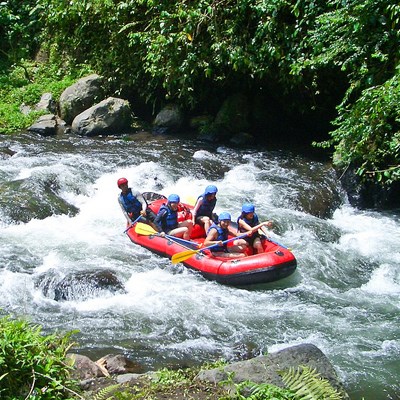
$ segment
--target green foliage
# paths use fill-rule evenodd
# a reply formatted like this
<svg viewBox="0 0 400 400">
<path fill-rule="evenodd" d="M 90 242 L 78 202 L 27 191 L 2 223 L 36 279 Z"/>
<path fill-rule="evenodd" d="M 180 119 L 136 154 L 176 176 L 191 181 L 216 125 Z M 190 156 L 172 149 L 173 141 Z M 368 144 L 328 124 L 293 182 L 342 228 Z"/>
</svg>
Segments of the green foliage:
<svg viewBox="0 0 400 400">
<path fill-rule="evenodd" d="M 57 66 L 56 64 L 39 64 L 31 62 L 25 62 L 22 64 L 14 67 L 4 74 L 0 74 L 0 134 L 10 134 L 26 128 L 30 125 L 41 115 L 48 112 L 34 110 L 27 114 L 21 113 L 20 108 L 22 104 L 32 107 L 39 101 L 43 93 L 48 92 L 52 93 L 54 99 L 57 100 L 65 89 L 76 81 L 82 74 L 86 74 L 91 70 L 82 65 L 79 69 L 74 69 L 66 70 Z"/>
<path fill-rule="evenodd" d="M 334 122 L 338 128 L 331 133 L 331 140 L 319 145 L 325 147 L 333 146 L 336 164 L 353 165 L 358 168 L 357 172 L 362 179 L 369 179 L 386 184 L 390 184 L 400 179 L 399 138 L 399 83 L 400 5 L 381 0 L 354 0 L 343 2 L 338 0 L 329 2 L 334 8 L 317 16 L 315 28 L 310 32 L 307 42 L 307 51 L 293 67 L 293 73 L 301 73 L 307 70 L 313 70 L 317 74 L 324 69 L 336 70 L 346 75 L 349 85 L 341 104 L 337 106 L 338 116 Z"/>
<path fill-rule="evenodd" d="M 336 144 L 335 153 L 335 161 L 338 166 L 346 166 L 352 163 L 358 166 L 357 173 L 362 177 L 386 184 L 390 184 L 400 179 L 400 74 L 398 73 L 391 79 L 380 85 L 365 89 L 351 107 L 347 110 L 343 104 L 339 107 L 340 115 L 334 122 L 340 127 L 331 133 L 332 140 L 326 144 Z"/>
<path fill-rule="evenodd" d="M 0 51 L 7 56 L 8 66 L 11 60 L 16 65 L 36 48 L 39 36 L 51 50 L 51 65 L 57 65 L 56 60 L 77 65 L 88 65 L 104 77 L 117 94 L 127 89 L 156 107 L 166 100 L 172 100 L 187 108 L 209 111 L 219 107 L 221 99 L 232 93 L 280 93 L 286 108 L 306 113 L 311 109 L 338 106 L 331 139 L 319 145 L 333 148 L 335 161 L 356 166 L 361 177 L 389 184 L 400 179 L 398 141 L 398 90 L 400 49 L 400 5 L 384 0 L 309 0 L 292 2 L 285 0 L 204 0 L 182 1 L 124 0 L 117 2 L 110 0 L 11 0 L 0 4 Z M 26 125 L 25 118 L 15 113 L 13 107 L 10 121 L 0 122 L 0 132 L 8 132 L 7 125 L 14 129 Z M 40 87 L 33 87 L 12 95 L 30 102 L 37 98 Z M 31 79 L 31 71 L 25 70 L 25 77 Z"/>
<path fill-rule="evenodd" d="M 255 384 L 247 381 L 239 384 L 235 384 L 237 395 L 236 395 L 238 400 L 294 400 L 296 399 L 293 393 L 289 390 L 278 387 L 274 385 L 268 384 Z M 245 395 L 241 394 L 246 390 L 246 391 L 250 390 L 251 395 Z"/>
<path fill-rule="evenodd" d="M 338 391 L 332 387 L 328 380 L 321 378 L 319 373 L 307 366 L 303 366 L 298 368 L 293 368 L 281 373 L 282 379 L 285 384 L 294 394 L 293 399 L 298 400 L 341 400 L 342 397 Z"/>
<path fill-rule="evenodd" d="M 35 0 L 9 0 L 0 2 L 0 59 L 6 60 L 8 64 L 19 62 L 20 59 L 27 58 L 33 55 L 38 48 L 39 36 L 41 29 L 37 13 L 33 12 L 33 8 L 36 2 Z"/>
<path fill-rule="evenodd" d="M 91 400 L 111 400 L 116 398 L 113 395 L 116 390 L 120 389 L 120 385 L 118 384 L 114 384 L 116 385 L 111 385 L 106 387 L 102 389 L 94 396 L 93 396 Z"/>
<path fill-rule="evenodd" d="M 7 317 L 0 319 L 0 397 L 5 400 L 29 399 L 34 400 L 58 400 L 71 398 L 72 390 L 66 388 L 73 385 L 68 376 L 70 367 L 65 364 L 65 356 L 71 345 L 70 340 L 72 332 L 63 336 L 56 335 L 42 336 L 40 327 L 32 325 L 25 321 L 12 320 Z"/>
<path fill-rule="evenodd" d="M 132 86 L 151 103 L 162 97 L 174 100 L 193 107 L 209 98 L 214 87 L 216 91 L 233 84 L 238 89 L 262 86 L 272 78 L 291 86 L 297 78 L 289 75 L 291 64 L 301 50 L 304 34 L 324 7 L 324 1 L 298 2 L 293 6 L 285 0 L 261 1 L 256 0 L 228 1 L 198 0 L 187 2 L 175 1 L 131 0 L 117 3 L 86 0 L 75 1 L 57 0 L 40 0 L 37 7 L 43 15 L 48 37 L 77 60 L 90 63 L 104 76 L 121 81 Z"/>
</svg>

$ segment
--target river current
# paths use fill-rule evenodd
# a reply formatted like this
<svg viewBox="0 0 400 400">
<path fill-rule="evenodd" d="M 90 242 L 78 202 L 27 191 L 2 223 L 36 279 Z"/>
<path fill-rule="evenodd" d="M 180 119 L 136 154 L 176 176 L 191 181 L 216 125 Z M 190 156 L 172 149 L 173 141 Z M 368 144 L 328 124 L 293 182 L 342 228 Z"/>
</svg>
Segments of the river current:
<svg viewBox="0 0 400 400">
<path fill-rule="evenodd" d="M 26 318 L 41 325 L 45 333 L 75 331 L 76 351 L 96 359 L 106 354 L 123 353 L 149 370 L 165 367 L 195 365 L 222 358 L 233 361 L 303 343 L 312 343 L 321 349 L 333 364 L 352 399 L 399 399 L 400 353 L 400 228 L 399 213 L 356 209 L 348 203 L 346 196 L 329 164 L 289 152 L 253 148 L 241 149 L 212 145 L 188 139 L 138 134 L 127 138 L 115 137 L 90 139 L 65 135 L 57 138 L 41 138 L 24 134 L 14 138 L 0 137 L 0 148 L 11 150 L 15 155 L 0 157 L 0 261 L 0 314 Z M 246 288 L 234 288 L 207 281 L 181 267 L 172 267 L 170 261 L 132 243 L 124 233 L 125 221 L 117 202 L 118 190 L 116 180 L 123 176 L 127 178 L 131 187 L 164 194 L 177 193 L 187 202 L 193 202 L 207 184 L 215 184 L 219 189 L 216 211 L 230 211 L 236 219 L 243 202 L 254 202 L 260 220 L 272 219 L 275 223 L 273 238 L 291 248 L 298 261 L 297 271 L 291 276 L 278 282 Z M 87 272 L 111 271 L 124 290 L 114 291 L 80 285 L 69 298 L 56 299 L 52 284 L 70 276 L 83 276 Z M 44 210 L 50 210 L 45 218 L 15 219 L 21 205 L 21 191 L 32 198 Z M 61 213 L 58 201 L 70 205 L 75 212 Z M 19 182 L 18 190 L 10 197 L 10 185 Z M 50 187 L 53 197 L 45 196 L 45 189 Z"/>
</svg>

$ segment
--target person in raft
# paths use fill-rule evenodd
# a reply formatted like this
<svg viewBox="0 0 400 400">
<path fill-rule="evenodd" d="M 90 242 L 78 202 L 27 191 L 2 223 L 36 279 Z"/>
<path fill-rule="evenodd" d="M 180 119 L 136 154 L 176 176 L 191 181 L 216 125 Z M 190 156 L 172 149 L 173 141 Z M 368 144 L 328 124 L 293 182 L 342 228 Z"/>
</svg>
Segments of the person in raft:
<svg viewBox="0 0 400 400">
<path fill-rule="evenodd" d="M 233 241 L 233 245 L 228 247 L 227 244 L 222 243 L 228 239 L 229 232 L 235 236 L 238 236 L 236 231 L 230 230 L 231 216 L 228 212 L 222 212 L 218 218 L 218 224 L 213 223 L 209 229 L 205 240 L 202 247 L 207 247 L 215 244 L 216 246 L 210 249 L 210 250 L 214 256 L 221 257 L 236 258 L 245 256 L 245 252 L 247 248 L 247 242 L 242 239 L 238 239 Z"/>
<path fill-rule="evenodd" d="M 159 211 L 154 221 L 154 222 L 157 227 L 158 232 L 165 233 L 173 236 L 180 237 L 186 240 L 190 240 L 190 236 L 193 228 L 193 224 L 191 220 L 185 220 L 178 223 L 178 206 L 180 202 L 180 197 L 176 194 L 170 194 L 168 197 L 168 202 L 160 207 Z"/>
<path fill-rule="evenodd" d="M 140 217 L 139 221 L 150 224 L 154 228 L 152 222 L 155 218 L 155 214 L 147 207 L 147 204 L 141 193 L 128 187 L 128 180 L 125 178 L 120 178 L 117 182 L 118 187 L 122 190 L 118 198 L 119 203 L 128 221 L 132 222 L 136 220 Z"/>
<path fill-rule="evenodd" d="M 216 194 L 218 191 L 217 187 L 213 185 L 208 185 L 205 189 L 204 193 L 200 195 L 197 199 L 196 203 L 192 211 L 192 221 L 194 225 L 196 223 L 204 226 L 205 233 L 207 233 L 213 222 L 213 219 L 217 220 L 217 218 L 213 218 L 213 211 L 215 207 L 217 201 Z"/>
<path fill-rule="evenodd" d="M 260 223 L 257 215 L 255 212 L 255 207 L 252 203 L 243 204 L 241 213 L 237 220 L 238 228 L 238 232 L 242 234 L 248 232 L 252 232 L 250 236 L 243 239 L 258 252 L 256 253 L 262 253 L 264 250 L 261 241 L 260 234 L 258 233 L 258 229 L 264 226 L 271 228 L 273 227 L 272 221 L 269 221 Z"/>
</svg>

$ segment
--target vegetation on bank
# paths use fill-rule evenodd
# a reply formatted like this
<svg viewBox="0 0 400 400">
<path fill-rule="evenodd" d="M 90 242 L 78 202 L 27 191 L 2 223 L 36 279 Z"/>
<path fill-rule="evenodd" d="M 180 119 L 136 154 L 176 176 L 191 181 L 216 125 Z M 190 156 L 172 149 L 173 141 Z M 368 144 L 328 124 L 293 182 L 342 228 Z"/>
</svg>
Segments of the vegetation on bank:
<svg viewBox="0 0 400 400">
<path fill-rule="evenodd" d="M 76 388 L 76 384 L 68 378 L 71 367 L 66 364 L 65 357 L 71 346 L 70 339 L 72 332 L 63 336 L 54 334 L 47 336 L 42 335 L 40 326 L 31 325 L 21 320 L 13 320 L 4 316 L 0 321 L 0 398 L 6 400 L 17 400 L 21 399 L 38 400 L 59 400 L 72 398 Z"/>
<path fill-rule="evenodd" d="M 62 335 L 54 334 L 46 336 L 42 334 L 40 326 L 31 324 L 23 320 L 14 320 L 9 317 L 2 317 L 0 321 L 0 397 L 5 400 L 34 400 L 113 399 L 127 400 L 144 399 L 180 399 L 184 398 L 202 400 L 211 399 L 226 400 L 230 399 L 245 400 L 285 400 L 322 399 L 341 400 L 341 396 L 325 379 L 321 379 L 315 370 L 304 367 L 282 372 L 282 379 L 287 389 L 268 384 L 257 385 L 250 382 L 235 384 L 231 376 L 223 384 L 235 389 L 229 392 L 223 387 L 194 379 L 200 370 L 195 368 L 173 371 L 165 368 L 157 372 L 152 378 L 133 386 L 127 386 L 112 384 L 93 393 L 82 393 L 78 388 L 78 383 L 70 378 L 72 368 L 66 360 L 66 354 L 74 344 L 71 340 L 72 332 Z M 227 365 L 221 362 L 202 366 L 202 370 Z"/>
<path fill-rule="evenodd" d="M 165 100 L 172 100 L 196 112 L 213 111 L 227 95 L 238 92 L 245 93 L 250 97 L 263 96 L 297 116 L 301 114 L 306 121 L 313 113 L 333 124 L 328 139 L 319 144 L 334 152 L 334 162 L 341 167 L 356 166 L 361 177 L 388 184 L 400 180 L 400 56 L 400 5 L 384 0 L 309 0 L 292 2 L 285 0 L 208 0 L 180 1 L 126 0 L 116 2 L 111 0 L 12 0 L 0 4 L 0 57 L 5 68 L 19 65 L 23 59 L 32 58 L 39 48 L 48 49 L 58 64 L 88 65 L 103 76 L 118 95 L 140 97 L 157 110 Z"/>
<path fill-rule="evenodd" d="M 54 99 L 58 99 L 63 91 L 69 86 L 73 84 L 79 78 L 91 72 L 90 69 L 84 66 L 66 69 L 50 63 L 46 64 L 36 63 L 32 61 L 24 61 L 9 69 L 7 74 L 0 74 L 0 134 L 11 134 L 15 132 L 21 131 L 32 124 L 42 114 L 47 112 L 35 110 L 35 105 L 39 102 L 42 95 L 47 92 L 52 93 Z M 27 113 L 22 112 L 21 107 L 27 106 L 31 110 Z"/>
</svg>

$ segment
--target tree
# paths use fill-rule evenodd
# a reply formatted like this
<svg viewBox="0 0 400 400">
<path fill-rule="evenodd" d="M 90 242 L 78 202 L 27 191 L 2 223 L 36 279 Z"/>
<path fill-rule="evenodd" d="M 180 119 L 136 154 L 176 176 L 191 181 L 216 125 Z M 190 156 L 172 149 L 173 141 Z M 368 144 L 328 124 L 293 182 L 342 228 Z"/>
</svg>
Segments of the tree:
<svg viewBox="0 0 400 400">
<path fill-rule="evenodd" d="M 352 0 L 347 2 L 337 1 L 331 2 L 336 8 L 317 17 L 315 29 L 311 31 L 308 40 L 308 54 L 298 60 L 296 74 L 305 69 L 319 71 L 324 68 L 336 69 L 344 72 L 348 78 L 349 84 L 346 94 L 337 108 L 338 116 L 333 122 L 337 128 L 330 133 L 331 139 L 319 145 L 325 147 L 334 146 L 334 163 L 344 168 L 350 165 L 356 166 L 358 174 L 364 179 L 371 179 L 388 185 L 400 179 L 400 153 L 399 149 L 400 129 L 400 71 L 399 66 L 400 24 L 400 5 L 381 0 Z"/>
</svg>

